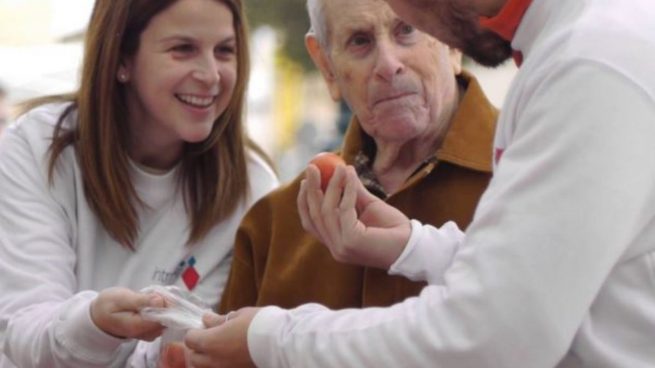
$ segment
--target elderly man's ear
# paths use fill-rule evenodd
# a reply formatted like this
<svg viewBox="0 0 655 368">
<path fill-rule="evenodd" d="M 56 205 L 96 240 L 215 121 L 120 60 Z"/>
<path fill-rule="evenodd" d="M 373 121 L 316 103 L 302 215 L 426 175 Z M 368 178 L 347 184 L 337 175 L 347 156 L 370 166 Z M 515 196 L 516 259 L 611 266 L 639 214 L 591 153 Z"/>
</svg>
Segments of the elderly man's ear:
<svg viewBox="0 0 655 368">
<path fill-rule="evenodd" d="M 461 74 L 462 70 L 462 61 L 463 55 L 461 51 L 457 49 L 448 47 L 449 53 L 449 55 L 454 74 L 457 75 Z"/>
<path fill-rule="evenodd" d="M 327 84 L 331 96 L 334 101 L 339 101 L 341 98 L 341 93 L 334 73 L 328 58 L 314 34 L 308 33 L 305 37 L 305 42 L 306 48 L 315 65 L 318 67 Z"/>
</svg>

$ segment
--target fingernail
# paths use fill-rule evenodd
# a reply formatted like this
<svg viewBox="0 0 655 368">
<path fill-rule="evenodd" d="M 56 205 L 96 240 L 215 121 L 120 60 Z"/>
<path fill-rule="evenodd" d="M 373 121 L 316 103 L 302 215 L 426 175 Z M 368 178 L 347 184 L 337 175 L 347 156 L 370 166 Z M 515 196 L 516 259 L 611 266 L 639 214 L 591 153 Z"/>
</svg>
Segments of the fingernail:
<svg viewBox="0 0 655 368">
<path fill-rule="evenodd" d="M 148 305 L 152 307 L 157 307 L 162 305 L 163 304 L 163 300 L 161 296 L 156 294 L 152 294 L 148 300 Z"/>
</svg>

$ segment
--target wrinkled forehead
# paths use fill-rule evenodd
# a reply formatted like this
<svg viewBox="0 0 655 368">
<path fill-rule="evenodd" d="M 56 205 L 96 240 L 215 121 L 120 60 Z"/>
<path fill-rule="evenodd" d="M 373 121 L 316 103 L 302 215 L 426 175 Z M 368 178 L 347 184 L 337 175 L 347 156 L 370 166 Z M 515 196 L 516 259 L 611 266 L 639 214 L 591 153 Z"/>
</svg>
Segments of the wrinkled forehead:
<svg viewBox="0 0 655 368">
<path fill-rule="evenodd" d="M 424 11 L 434 7 L 438 7 L 439 6 L 449 2 L 448 0 L 383 0 L 387 3 L 390 4 L 392 8 L 401 7 L 412 9 L 416 11 Z"/>
<path fill-rule="evenodd" d="M 325 0 L 325 15 L 329 31 L 329 38 L 334 39 L 342 38 L 347 35 L 360 30 L 366 30 L 371 31 L 391 28 L 401 20 L 384 0 Z"/>
</svg>

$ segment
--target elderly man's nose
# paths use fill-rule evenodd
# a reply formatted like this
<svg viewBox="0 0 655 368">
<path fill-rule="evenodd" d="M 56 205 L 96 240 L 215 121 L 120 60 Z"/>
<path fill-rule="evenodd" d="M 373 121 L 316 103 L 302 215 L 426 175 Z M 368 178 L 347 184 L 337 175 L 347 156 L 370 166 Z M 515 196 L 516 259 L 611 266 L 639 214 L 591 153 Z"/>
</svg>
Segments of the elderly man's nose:
<svg viewBox="0 0 655 368">
<path fill-rule="evenodd" d="M 375 73 L 381 78 L 385 80 L 391 80 L 398 74 L 402 73 L 405 67 L 400 58 L 399 51 L 392 46 L 386 45 L 380 47 L 379 46 L 375 68 Z"/>
</svg>

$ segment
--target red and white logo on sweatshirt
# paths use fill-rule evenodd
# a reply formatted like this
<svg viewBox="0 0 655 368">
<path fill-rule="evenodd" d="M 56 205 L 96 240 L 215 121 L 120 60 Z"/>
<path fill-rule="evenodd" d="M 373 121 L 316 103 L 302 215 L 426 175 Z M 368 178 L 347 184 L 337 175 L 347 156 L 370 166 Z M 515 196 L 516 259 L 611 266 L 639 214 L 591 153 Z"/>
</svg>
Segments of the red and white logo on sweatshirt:
<svg viewBox="0 0 655 368">
<path fill-rule="evenodd" d="M 190 256 L 185 262 L 185 267 L 182 272 L 181 277 L 184 283 L 187 287 L 189 291 L 192 291 L 196 286 L 200 278 L 200 274 L 197 271 L 194 266 L 195 266 L 196 260 L 194 256 Z"/>
</svg>

